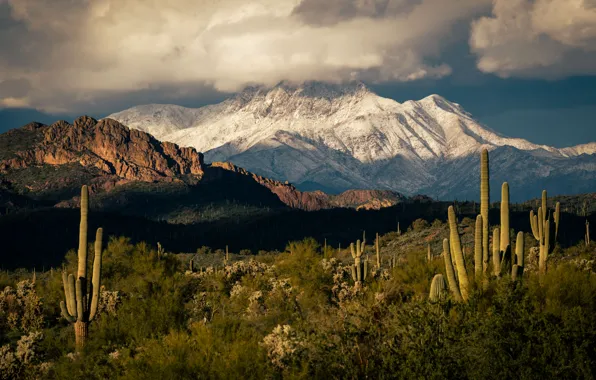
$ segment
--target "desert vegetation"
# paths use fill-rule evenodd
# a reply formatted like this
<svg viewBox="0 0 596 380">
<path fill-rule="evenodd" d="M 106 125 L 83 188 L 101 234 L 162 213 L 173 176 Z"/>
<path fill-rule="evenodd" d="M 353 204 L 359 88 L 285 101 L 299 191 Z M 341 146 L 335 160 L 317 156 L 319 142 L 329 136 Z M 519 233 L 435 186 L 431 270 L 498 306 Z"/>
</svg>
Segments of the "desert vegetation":
<svg viewBox="0 0 596 380">
<path fill-rule="evenodd" d="M 67 252 L 62 269 L 33 272 L 21 270 L 0 273 L 0 360 L 0 379 L 120 378 L 124 379 L 215 378 L 470 378 L 594 378 L 596 374 L 596 245 L 589 240 L 589 225 L 574 246 L 557 241 L 566 221 L 558 203 L 549 202 L 544 191 L 537 212 L 528 211 L 531 231 L 515 230 L 510 220 L 508 183 L 503 184 L 498 224 L 490 225 L 488 153 L 482 152 L 481 197 L 480 214 L 473 219 L 459 217 L 457 203 L 447 208 L 447 222 L 414 220 L 389 233 L 374 234 L 372 245 L 360 231 L 348 247 L 335 246 L 310 238 L 289 242 L 285 250 L 253 252 L 199 248 L 195 254 L 173 254 L 163 244 L 133 243 L 129 238 L 112 236 L 105 241 L 100 228 L 93 245 L 87 243 L 88 195 L 84 186 L 80 197 L 79 250 Z M 87 267 L 93 278 L 88 282 Z"/>
</svg>

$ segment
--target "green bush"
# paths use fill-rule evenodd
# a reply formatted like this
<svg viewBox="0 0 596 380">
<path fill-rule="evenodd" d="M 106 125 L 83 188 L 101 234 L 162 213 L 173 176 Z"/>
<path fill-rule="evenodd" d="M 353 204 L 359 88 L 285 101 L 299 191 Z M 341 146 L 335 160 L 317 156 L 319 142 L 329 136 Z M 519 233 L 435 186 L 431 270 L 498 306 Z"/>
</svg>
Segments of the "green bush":
<svg viewBox="0 0 596 380">
<path fill-rule="evenodd" d="M 416 219 L 412 224 L 412 229 L 415 231 L 421 231 L 428 228 L 430 225 L 428 221 L 418 218 L 420 219 Z"/>
</svg>

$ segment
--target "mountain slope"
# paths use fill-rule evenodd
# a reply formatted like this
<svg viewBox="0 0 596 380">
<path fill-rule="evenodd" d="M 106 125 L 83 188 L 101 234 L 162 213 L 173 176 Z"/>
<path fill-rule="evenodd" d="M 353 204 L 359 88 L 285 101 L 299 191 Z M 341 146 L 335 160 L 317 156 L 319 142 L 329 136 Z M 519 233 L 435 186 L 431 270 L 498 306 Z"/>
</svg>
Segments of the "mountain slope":
<svg viewBox="0 0 596 380">
<path fill-rule="evenodd" d="M 160 142 L 147 133 L 129 128 L 112 119 L 95 120 L 85 115 L 75 120 L 72 125 L 63 120 L 50 125 L 33 123 L 0 135 L 0 145 L 3 149 L 0 156 L 0 213 L 43 207 L 76 207 L 80 185 L 89 185 L 95 207 L 105 211 L 124 213 L 178 223 L 185 223 L 222 218 L 229 218 L 239 212 L 244 216 L 276 210 L 292 208 L 310 211 L 334 207 L 375 208 L 390 206 L 405 200 L 402 195 L 389 191 L 374 192 L 360 191 L 334 196 L 318 192 L 300 192 L 292 185 L 256 175 L 229 163 L 204 164 L 202 154 L 191 148 L 183 148 L 169 142 Z"/>
<path fill-rule="evenodd" d="M 298 187 L 331 189 L 337 192 L 349 189 L 388 189 L 410 194 L 422 192 L 434 197 L 447 198 L 478 197 L 455 184 L 472 182 L 478 172 L 471 166 L 482 148 L 507 152 L 503 165 L 492 167 L 494 178 L 507 177 L 522 189 L 529 174 L 537 187 L 546 181 L 554 181 L 559 175 L 567 181 L 575 182 L 596 179 L 596 143 L 562 149 L 534 144 L 525 140 L 503 136 L 478 123 L 460 106 L 434 94 L 420 100 L 401 103 L 378 96 L 361 84 L 339 86 L 310 82 L 297 87 L 283 83 L 271 89 L 249 88 L 234 97 L 216 105 L 195 109 L 166 105 L 151 105 L 136 107 L 109 116 L 133 128 L 149 131 L 162 141 L 170 141 L 204 151 L 206 161 L 230 161 L 260 175 L 295 183 Z M 535 166 L 539 170 L 533 174 L 511 172 L 519 160 L 533 163 L 517 168 L 526 171 Z M 595 191 L 594 184 L 576 183 L 579 188 Z M 523 199 L 513 193 L 513 199 Z"/>
</svg>

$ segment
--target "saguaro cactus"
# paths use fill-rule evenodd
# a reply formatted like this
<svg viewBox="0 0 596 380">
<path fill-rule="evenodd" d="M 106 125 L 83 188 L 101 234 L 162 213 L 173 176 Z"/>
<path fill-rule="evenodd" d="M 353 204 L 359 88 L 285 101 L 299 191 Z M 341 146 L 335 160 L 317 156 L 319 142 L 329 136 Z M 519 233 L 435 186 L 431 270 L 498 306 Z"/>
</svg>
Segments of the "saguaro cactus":
<svg viewBox="0 0 596 380">
<path fill-rule="evenodd" d="M 78 269 L 76 283 L 73 274 L 67 275 L 65 271 L 63 273 L 63 280 L 66 302 L 61 301 L 60 305 L 62 314 L 65 319 L 74 324 L 76 342 L 76 346 L 79 351 L 84 345 L 88 334 L 88 325 L 96 316 L 100 294 L 103 228 L 99 228 L 96 232 L 95 249 L 95 255 L 93 265 L 93 273 L 91 285 L 88 289 L 87 268 L 87 244 L 88 190 L 87 186 L 83 186 L 81 192 L 81 214 L 78 257 Z"/>
<path fill-rule="evenodd" d="M 450 239 L 451 249 L 457 269 L 459 285 L 461 294 L 463 300 L 467 301 L 468 297 L 469 281 L 465 266 L 464 259 L 461 248 L 461 242 L 457 225 L 457 222 L 453 206 L 449 206 L 448 211 L 448 216 L 450 232 Z"/>
<path fill-rule="evenodd" d="M 539 207 L 537 215 L 534 214 L 533 210 L 530 211 L 530 219 L 531 229 L 534 237 L 537 241 L 539 245 L 539 274 L 542 275 L 547 271 L 547 262 L 549 251 L 551 247 L 550 234 L 551 225 L 550 221 L 547 217 L 548 213 L 547 206 L 547 194 L 546 190 L 543 190 L 542 195 L 542 206 Z M 555 231 L 558 231 L 560 212 L 560 205 L 557 203 L 555 214 Z"/>
<path fill-rule="evenodd" d="M 429 242 L 427 245 L 427 262 L 429 262 L 429 264 L 432 260 L 432 256 L 430 244 Z"/>
<path fill-rule="evenodd" d="M 500 231 L 499 226 L 493 230 L 493 273 L 495 277 L 500 277 L 501 273 L 501 265 L 500 242 Z"/>
<path fill-rule="evenodd" d="M 481 211 L 483 227 L 482 241 L 483 257 L 483 261 L 488 264 L 489 250 L 489 206 L 490 202 L 489 171 L 489 158 L 487 149 L 483 149 L 481 153 Z"/>
<path fill-rule="evenodd" d="M 444 294 L 446 286 L 445 287 L 445 282 L 444 278 L 442 274 L 436 274 L 433 278 L 431 285 L 429 296 L 429 300 L 435 302 L 440 300 L 444 298 Z"/>
<path fill-rule="evenodd" d="M 365 240 L 361 243 L 359 239 L 356 244 L 356 248 L 354 247 L 354 243 L 350 243 L 350 248 L 352 256 L 355 262 L 351 269 L 353 279 L 355 283 L 355 288 L 360 288 L 366 279 L 368 270 L 368 261 L 364 261 L 360 258 L 364 252 L 365 248 Z"/>
<path fill-rule="evenodd" d="M 590 237 L 589 222 L 590 221 L 586 220 L 586 225 L 585 242 L 586 246 L 589 246 L 590 244 Z"/>
<path fill-rule="evenodd" d="M 483 220 L 482 215 L 477 215 L 475 227 L 474 253 L 474 257 L 475 275 L 478 277 L 482 275 L 483 271 L 483 253 L 482 246 Z"/>
<path fill-rule="evenodd" d="M 502 184 L 501 200 L 500 217 L 500 251 L 504 253 L 504 254 L 511 250 L 510 241 L 510 223 L 509 216 L 510 218 L 509 207 L 509 187 L 507 181 Z"/>
</svg>

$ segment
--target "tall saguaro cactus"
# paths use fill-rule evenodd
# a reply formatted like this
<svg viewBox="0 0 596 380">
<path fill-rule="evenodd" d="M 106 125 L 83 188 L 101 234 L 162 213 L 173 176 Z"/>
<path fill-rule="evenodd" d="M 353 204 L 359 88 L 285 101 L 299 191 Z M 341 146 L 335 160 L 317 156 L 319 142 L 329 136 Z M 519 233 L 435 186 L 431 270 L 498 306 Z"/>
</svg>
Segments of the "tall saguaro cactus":
<svg viewBox="0 0 596 380">
<path fill-rule="evenodd" d="M 490 202 L 489 173 L 489 158 L 487 149 L 483 149 L 481 153 L 481 211 L 483 227 L 482 241 L 483 257 L 483 262 L 488 264 L 489 250 L 489 206 Z"/>
<path fill-rule="evenodd" d="M 67 321 L 74 324 L 76 343 L 77 350 L 80 350 L 84 345 L 88 335 L 88 324 L 96 317 L 100 294 L 102 251 L 103 229 L 99 227 L 96 232 L 95 249 L 95 255 L 93 265 L 93 272 L 91 285 L 88 288 L 87 267 L 87 247 L 88 189 L 85 184 L 81 190 L 81 216 L 79 238 L 78 263 L 78 269 L 76 282 L 73 275 L 63 272 L 63 283 L 65 294 L 66 302 L 62 301 L 60 304 L 62 315 Z"/>
<path fill-rule="evenodd" d="M 352 277 L 355 283 L 355 288 L 360 288 L 366 279 L 368 270 L 368 262 L 361 259 L 362 254 L 364 253 L 365 247 L 365 241 L 361 242 L 357 239 L 356 248 L 354 247 L 354 243 L 350 243 L 350 248 L 352 256 L 355 262 L 351 269 Z"/>
<path fill-rule="evenodd" d="M 505 254 L 508 250 L 511 250 L 510 241 L 510 225 L 509 198 L 510 200 L 509 191 L 509 186 L 507 182 L 504 182 L 502 185 L 501 197 L 500 220 L 500 251 Z"/>
</svg>

